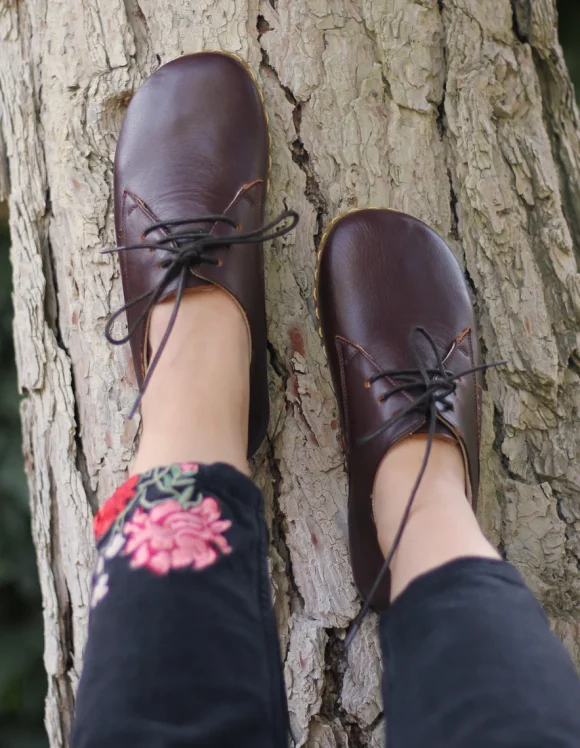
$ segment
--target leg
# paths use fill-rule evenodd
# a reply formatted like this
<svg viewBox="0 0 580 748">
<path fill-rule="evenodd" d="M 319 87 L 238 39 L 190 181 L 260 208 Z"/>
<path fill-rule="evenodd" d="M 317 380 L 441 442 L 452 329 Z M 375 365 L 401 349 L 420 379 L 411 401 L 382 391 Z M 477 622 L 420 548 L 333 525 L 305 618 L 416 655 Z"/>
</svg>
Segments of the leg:
<svg viewBox="0 0 580 748">
<path fill-rule="evenodd" d="M 319 256 L 317 295 L 320 324 L 338 402 L 349 467 L 349 535 L 353 574 L 365 605 L 348 638 L 356 635 L 358 623 L 370 604 L 385 612 L 380 628 L 385 660 L 384 694 L 389 748 L 533 748 L 577 745 L 580 740 L 580 683 L 567 653 L 551 633 L 542 610 L 513 568 L 502 561 L 480 532 L 473 510 L 478 490 L 482 372 L 474 314 L 461 268 L 441 238 L 416 218 L 388 210 L 352 211 L 333 224 L 323 240 Z"/>
<path fill-rule="evenodd" d="M 115 155 L 115 222 L 125 305 L 111 316 L 105 331 L 110 343 L 131 342 L 142 407 L 143 429 L 133 477 L 110 498 L 94 519 L 99 553 L 83 674 L 78 689 L 73 748 L 181 748 L 286 745 L 287 723 L 284 686 L 267 570 L 268 542 L 261 494 L 248 478 L 247 455 L 253 455 L 266 434 L 269 410 L 262 241 L 284 234 L 297 222 L 297 214 L 287 210 L 277 221 L 263 226 L 268 166 L 268 131 L 262 97 L 244 63 L 230 55 L 208 52 L 180 57 L 157 70 L 131 99 Z M 129 332 L 121 340 L 113 337 L 114 322 L 126 312 Z M 290 217 L 292 226 L 279 226 Z"/>
<path fill-rule="evenodd" d="M 391 566 L 393 604 L 381 621 L 381 638 L 385 661 L 384 696 L 389 746 L 463 748 L 536 748 L 577 746 L 580 739 L 580 681 L 565 649 L 550 630 L 543 611 L 514 568 L 502 561 L 481 533 L 465 495 L 463 465 L 457 446 L 436 442 L 430 465 L 419 490 L 409 522 Z M 387 455 L 378 471 L 375 487 L 375 512 L 381 546 L 388 551 L 425 451 L 424 438 L 404 440 Z"/>
<path fill-rule="evenodd" d="M 391 599 L 395 599 L 416 577 L 457 558 L 474 556 L 499 560 L 500 556 L 483 536 L 465 493 L 465 471 L 459 446 L 451 442 L 435 440 L 426 472 L 412 506 L 410 518 L 391 564 Z M 378 470 L 374 488 L 374 512 L 380 545 L 385 556 L 389 552 L 411 491 L 425 453 L 426 436 L 415 436 L 404 440 L 393 447 L 384 458 Z"/>
<path fill-rule="evenodd" d="M 133 471 L 139 473 L 164 464 L 187 461 L 195 454 L 196 461 L 206 463 L 225 462 L 248 475 L 247 446 L 249 399 L 249 347 L 246 326 L 235 302 L 225 293 L 216 289 L 204 289 L 188 293 L 183 300 L 174 329 L 143 399 L 142 408 L 144 427 Z M 153 352 L 158 348 L 173 308 L 173 303 L 163 303 L 153 309 L 149 331 Z"/>
<path fill-rule="evenodd" d="M 187 295 L 162 360 L 143 401 L 144 432 L 135 465 L 141 480 L 123 493 L 137 495 L 129 517 L 115 532 L 110 514 L 96 528 L 108 527 L 98 544 L 103 567 L 96 580 L 83 673 L 79 687 L 72 744 L 76 748 L 164 748 L 202 746 L 286 746 L 287 725 L 284 687 L 267 570 L 268 541 L 260 492 L 241 471 L 247 472 L 246 456 L 249 363 L 246 327 L 237 306 L 224 292 L 219 291 Z M 216 498 L 221 516 L 210 518 L 220 555 L 206 545 L 193 560 L 201 568 L 175 568 L 181 563 L 172 558 L 169 569 L 151 566 L 163 562 L 163 553 L 156 553 L 152 543 L 128 553 L 135 534 L 127 533 L 145 500 L 161 508 L 177 495 L 180 502 L 193 486 L 196 495 Z M 154 349 L 172 304 L 155 308 L 149 329 Z M 157 467 L 161 464 L 185 463 L 180 471 Z M 170 524 L 159 521 L 153 529 L 168 530 Z M 190 461 L 216 463 L 196 469 Z M 192 368 L 192 351 L 201 352 Z M 166 487 L 149 485 L 154 477 Z M 238 469 L 219 463 L 232 462 Z M 126 545 L 114 551 L 120 541 Z"/>
</svg>

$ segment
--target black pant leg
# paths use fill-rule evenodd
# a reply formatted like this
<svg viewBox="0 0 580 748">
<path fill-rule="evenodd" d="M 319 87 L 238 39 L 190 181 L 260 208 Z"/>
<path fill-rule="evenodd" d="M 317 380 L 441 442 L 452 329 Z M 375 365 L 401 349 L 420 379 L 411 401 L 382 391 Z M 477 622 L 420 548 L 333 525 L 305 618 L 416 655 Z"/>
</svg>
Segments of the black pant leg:
<svg viewBox="0 0 580 748">
<path fill-rule="evenodd" d="M 104 507 L 95 524 L 100 530 L 107 529 L 99 543 L 100 558 L 96 576 L 83 671 L 78 691 L 72 741 L 73 748 L 267 748 L 286 748 L 288 731 L 285 691 L 267 568 L 268 539 L 261 494 L 251 481 L 227 465 L 197 466 L 187 464 L 150 471 L 119 490 Z M 125 519 L 116 512 L 129 506 Z"/>
<path fill-rule="evenodd" d="M 381 636 L 385 665 L 383 687 L 389 748 L 577 748 L 580 744 L 580 681 L 568 654 L 550 629 L 544 612 L 515 569 L 505 562 L 471 558 L 454 561 L 415 580 L 384 615 L 381 624 Z"/>
</svg>

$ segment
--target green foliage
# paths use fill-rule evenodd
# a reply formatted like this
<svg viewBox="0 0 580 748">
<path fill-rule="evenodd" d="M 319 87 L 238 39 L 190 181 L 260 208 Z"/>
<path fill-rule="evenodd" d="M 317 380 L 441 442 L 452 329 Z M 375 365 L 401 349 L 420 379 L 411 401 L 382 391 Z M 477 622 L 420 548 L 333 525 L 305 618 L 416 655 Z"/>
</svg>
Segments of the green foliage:
<svg viewBox="0 0 580 748">
<path fill-rule="evenodd" d="M 11 270 L 9 259 L 9 239 L 6 227 L 0 225 L 0 360 L 3 364 L 0 368 L 0 747 L 5 748 L 44 748 L 47 744 L 43 726 L 43 714 L 46 680 L 42 659 L 43 638 L 41 601 L 34 550 L 31 537 L 27 490 L 23 466 L 19 417 L 19 397 L 17 392 L 12 333 Z"/>
<path fill-rule="evenodd" d="M 558 0 L 557 4 L 559 19 L 559 37 L 563 48 L 567 63 L 572 79 L 575 84 L 577 92 L 580 91 L 580 46 L 578 43 L 578 35 L 580 28 L 580 3 L 576 0 Z"/>
</svg>

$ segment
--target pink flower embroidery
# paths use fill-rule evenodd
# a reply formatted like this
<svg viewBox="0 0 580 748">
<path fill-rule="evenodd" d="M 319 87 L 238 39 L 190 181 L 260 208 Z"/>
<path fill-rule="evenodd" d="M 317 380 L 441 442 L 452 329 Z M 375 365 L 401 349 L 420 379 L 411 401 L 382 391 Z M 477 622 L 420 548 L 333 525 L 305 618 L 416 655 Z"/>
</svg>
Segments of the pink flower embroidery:
<svg viewBox="0 0 580 748">
<path fill-rule="evenodd" d="M 223 533 L 231 527 L 231 521 L 221 519 L 221 511 L 218 503 L 213 497 L 204 497 L 200 503 L 185 510 L 175 499 L 160 502 L 149 513 L 140 508 L 136 510 L 131 520 L 125 524 L 123 532 L 127 537 L 127 542 L 122 555 L 132 555 L 131 564 L 133 568 L 145 567 L 157 574 L 165 574 L 171 569 L 190 567 L 199 570 L 209 566 L 217 560 L 219 553 L 229 554 L 232 550 Z"/>
<path fill-rule="evenodd" d="M 199 467 L 197 463 L 191 462 L 183 462 L 178 464 L 182 472 L 192 472 L 197 473 L 199 469 Z"/>
</svg>

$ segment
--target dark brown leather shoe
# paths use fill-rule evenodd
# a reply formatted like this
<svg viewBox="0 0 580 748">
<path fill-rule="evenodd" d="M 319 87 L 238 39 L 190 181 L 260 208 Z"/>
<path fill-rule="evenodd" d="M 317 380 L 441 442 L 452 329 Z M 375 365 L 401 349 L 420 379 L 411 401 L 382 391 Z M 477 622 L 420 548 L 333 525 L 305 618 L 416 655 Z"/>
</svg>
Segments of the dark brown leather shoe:
<svg viewBox="0 0 580 748">
<path fill-rule="evenodd" d="M 266 227 L 263 223 L 269 163 L 269 134 L 262 96 L 247 65 L 231 54 L 206 52 L 176 59 L 157 70 L 133 96 L 121 131 L 115 157 L 115 224 L 119 254 L 126 305 L 113 314 L 105 331 L 110 342 L 121 344 L 130 340 L 141 397 L 173 326 L 173 318 L 155 358 L 149 363 L 148 322 L 152 306 L 172 295 L 176 296 L 175 312 L 186 289 L 215 285 L 225 290 L 236 300 L 246 319 L 252 343 L 250 382 L 249 457 L 255 452 L 265 436 L 269 417 L 266 345 L 265 297 L 262 242 L 291 230 L 298 219 L 291 210 Z M 111 331 L 115 320 L 126 311 L 128 320 L 128 335 L 114 340 Z"/>
<path fill-rule="evenodd" d="M 393 445 L 412 433 L 431 433 L 460 442 L 468 478 L 467 492 L 475 508 L 479 479 L 479 460 L 481 371 L 467 372 L 480 365 L 478 338 L 470 298 L 461 269 L 445 242 L 425 224 L 410 216 L 390 210 L 367 209 L 350 212 L 331 224 L 320 246 L 316 286 L 320 331 L 326 351 L 339 407 L 349 478 L 349 523 L 350 551 L 355 581 L 362 596 L 374 609 L 383 610 L 389 603 L 389 575 L 385 572 L 375 592 L 368 598 L 386 562 L 379 546 L 373 515 L 371 497 L 375 476 L 382 458 Z"/>
</svg>

